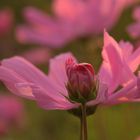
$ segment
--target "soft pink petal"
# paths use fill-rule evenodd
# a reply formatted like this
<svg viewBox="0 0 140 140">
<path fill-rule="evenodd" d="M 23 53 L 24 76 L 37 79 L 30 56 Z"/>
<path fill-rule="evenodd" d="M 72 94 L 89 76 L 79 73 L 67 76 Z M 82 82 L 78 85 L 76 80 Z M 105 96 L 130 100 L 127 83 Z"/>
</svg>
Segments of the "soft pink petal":
<svg viewBox="0 0 140 140">
<path fill-rule="evenodd" d="M 60 94 L 58 94 L 62 92 L 58 90 L 60 89 L 56 89 L 52 82 L 48 79 L 46 75 L 30 63 L 21 57 L 14 57 L 12 58 L 3 60 L 1 63 L 2 63 L 2 66 L 7 67 L 5 68 L 10 69 L 25 79 L 28 83 L 32 83 L 38 86 L 43 88 L 43 89 L 48 91 L 49 95 L 47 95 L 53 98 L 57 98 L 59 100 L 63 100 L 64 98 L 64 96 Z"/>
<path fill-rule="evenodd" d="M 29 7 L 25 8 L 24 12 L 24 16 L 30 27 L 28 28 L 31 28 L 28 32 L 30 32 L 28 35 L 32 38 L 30 42 L 30 39 L 26 38 L 26 35 L 24 36 L 24 40 L 19 37 L 16 37 L 20 40 L 18 41 L 23 40 L 23 42 L 27 43 L 48 44 L 56 47 L 64 45 L 70 41 L 71 41 L 78 37 L 81 37 L 93 34 L 95 35 L 100 34 L 103 30 L 104 28 L 111 29 L 115 24 L 118 20 L 121 15 L 122 11 L 131 3 L 135 3 L 131 0 L 107 0 L 109 1 L 103 0 L 85 0 L 87 1 L 79 0 L 54 0 L 52 3 L 52 10 L 53 16 L 48 16 L 48 13 L 44 13 L 36 9 L 37 8 Z M 43 37 L 43 31 L 41 30 L 45 30 L 46 33 Z M 22 35 L 24 34 L 28 33 L 26 28 L 26 33 L 22 31 Z M 32 35 L 35 33 L 40 35 Z M 46 43 L 45 41 L 44 37 L 45 39 L 46 37 Z M 43 38 L 41 41 L 41 37 Z"/>
<path fill-rule="evenodd" d="M 125 83 L 131 79 L 135 78 L 134 77 L 134 76 L 132 72 L 125 61 L 123 57 L 122 59 L 121 56 L 122 54 L 117 51 L 113 46 L 108 46 L 108 49 L 107 47 L 106 51 L 108 55 L 111 67 L 113 74 L 113 80 L 118 79 L 120 83 L 121 84 Z"/>
<path fill-rule="evenodd" d="M 63 40 L 63 36 L 60 35 L 61 33 L 58 35 L 57 29 L 56 31 L 52 28 L 48 27 L 49 30 L 44 29 L 46 30 L 43 29 L 43 27 L 39 32 L 35 29 L 29 27 L 23 26 L 19 26 L 16 31 L 16 37 L 19 42 L 24 43 L 30 43 L 37 44 L 46 45 L 50 46 L 48 45 L 55 47 L 60 46 L 60 48 L 63 43 L 64 43 Z M 55 31 L 50 30 L 52 29 Z M 44 32 L 47 31 L 46 33 Z"/>
<path fill-rule="evenodd" d="M 133 45 L 131 43 L 127 42 L 126 42 L 122 40 L 122 41 L 119 42 L 119 46 L 121 49 L 124 57 L 126 61 L 127 61 L 127 60 L 129 57 L 129 55 L 130 57 L 133 51 Z"/>
<path fill-rule="evenodd" d="M 86 1 L 78 0 L 64 0 L 66 1 L 60 0 L 55 0 L 53 4 L 53 10 L 56 16 L 68 22 L 74 23 L 76 28 L 74 29 L 81 33 L 82 34 L 86 35 L 93 34 L 98 34 L 102 32 L 104 28 L 111 29 L 113 26 L 118 20 L 121 14 L 123 9 L 129 5 L 127 4 L 131 1 L 125 0 L 113 0 L 115 1 L 110 0 L 106 1 L 107 0 L 90 0 Z"/>
<path fill-rule="evenodd" d="M 105 82 L 104 84 L 102 80 L 99 84 L 99 87 L 96 99 L 88 102 L 87 105 L 89 106 L 93 106 L 98 104 L 102 104 L 103 102 L 107 100 L 109 95 L 108 94 L 108 87 Z"/>
<path fill-rule="evenodd" d="M 126 30 L 127 30 L 127 32 L 132 36 L 130 37 L 137 38 L 140 36 L 140 6 L 139 6 L 135 8 L 133 14 L 133 18 L 137 21 L 133 23 L 128 26 Z"/>
<path fill-rule="evenodd" d="M 140 29 L 139 31 L 140 27 L 140 22 L 136 22 L 138 23 L 134 23 L 128 26 L 127 30 L 130 35 L 134 38 L 136 38 L 140 36 Z"/>
<path fill-rule="evenodd" d="M 47 110 L 55 110 L 57 109 L 62 110 L 66 110 L 78 107 L 80 105 L 76 104 L 74 104 L 70 103 L 65 97 L 65 100 L 58 100 L 54 98 L 51 98 L 47 93 L 46 95 L 47 91 L 45 91 L 39 87 L 37 87 L 33 86 L 32 89 L 33 89 L 33 93 L 35 96 L 40 107 L 41 107 Z"/>
<path fill-rule="evenodd" d="M 53 7 L 53 10 L 55 14 L 56 15 L 61 18 L 68 19 L 74 21 L 72 20 L 76 20 L 76 18 L 80 18 L 78 17 L 82 15 L 81 14 L 85 11 L 86 7 L 86 6 L 88 2 L 86 2 L 79 0 L 54 0 L 52 7 Z M 77 8 L 74 8 L 75 7 Z M 71 10 L 72 9 L 74 10 Z"/>
<path fill-rule="evenodd" d="M 132 81 L 120 90 L 116 92 L 110 96 L 109 97 L 107 101 L 106 100 L 107 103 L 115 101 L 121 98 L 122 97 L 126 97 L 130 94 L 133 93 L 134 89 L 135 90 L 137 83 L 136 85 L 137 81 L 138 80 L 134 80 Z"/>
<path fill-rule="evenodd" d="M 6 86 L 10 91 L 19 96 L 22 96 L 30 99 L 34 99 L 34 97 L 32 93 L 32 91 L 30 87 L 30 86 L 29 82 L 28 84 L 26 80 L 19 75 L 13 71 L 9 69 L 2 66 L 0 66 L 0 80 L 3 81 Z M 24 83 L 26 82 L 28 86 L 25 86 L 27 87 L 23 89 L 21 88 L 16 87 L 16 84 L 20 83 Z"/>
<path fill-rule="evenodd" d="M 103 61 L 105 61 L 105 63 L 108 63 L 108 67 L 110 67 L 112 73 L 112 77 L 111 76 L 108 78 L 111 78 L 110 81 L 110 85 L 108 85 L 109 91 L 113 91 L 119 84 L 123 84 L 127 82 L 131 79 L 135 77 L 134 76 L 124 59 L 123 54 L 120 47 L 118 45 L 116 41 L 105 32 L 104 37 L 104 46 L 102 54 L 103 58 Z M 99 73 L 99 74 L 102 79 L 102 75 L 100 74 L 104 74 L 107 73 L 108 76 L 108 71 L 106 70 L 104 70 L 104 73 Z M 102 67 L 101 68 L 102 70 Z"/>
<path fill-rule="evenodd" d="M 34 24 L 34 25 L 38 24 L 46 26 L 51 26 L 55 24 L 56 26 L 56 23 L 55 23 L 53 18 L 49 16 L 44 12 L 41 12 L 43 11 L 36 9 L 38 8 L 30 7 L 26 7 L 23 12 L 23 14 L 25 18 L 30 24 Z"/>
<path fill-rule="evenodd" d="M 140 46 L 139 48 L 135 50 L 133 54 L 128 58 L 127 62 L 130 68 L 133 72 L 135 72 L 140 64 Z"/>
<path fill-rule="evenodd" d="M 27 51 L 21 54 L 21 56 L 22 56 L 32 63 L 37 65 L 40 64 L 44 64 L 42 63 L 47 64 L 49 60 L 51 55 L 51 51 L 49 49 L 42 47 L 43 48 L 38 48 L 34 49 L 36 48 Z"/>
<path fill-rule="evenodd" d="M 26 26 L 19 26 L 16 30 L 16 37 L 19 42 L 24 43 L 32 43 L 36 44 L 47 45 L 55 48 L 58 47 L 62 47 L 68 41 L 73 40 L 74 36 L 75 36 L 73 32 L 74 31 L 72 27 L 64 23 L 59 23 L 55 26 L 38 26 L 34 28 Z"/>
<path fill-rule="evenodd" d="M 109 1 L 103 0 L 85 0 L 87 1 L 79 0 L 54 0 L 52 3 L 52 10 L 53 16 L 49 16 L 48 13 L 42 12 L 32 7 L 27 7 L 23 12 L 28 25 L 19 26 L 17 29 L 16 34 L 17 40 L 21 42 L 22 43 L 32 43 L 44 45 L 48 45 L 52 47 L 62 47 L 62 46 L 78 37 L 81 37 L 93 34 L 94 35 L 96 35 L 102 33 L 104 28 L 108 29 L 109 30 L 113 27 L 118 20 L 121 15 L 122 11 L 131 3 L 134 1 L 130 0 L 107 0 Z"/>
<path fill-rule="evenodd" d="M 133 18 L 136 20 L 140 21 L 140 7 L 139 6 L 135 8 L 133 14 Z"/>
<path fill-rule="evenodd" d="M 54 84 L 64 93 L 61 94 L 67 95 L 67 92 L 65 87 L 67 83 L 67 79 L 68 81 L 65 68 L 65 63 L 67 59 L 73 57 L 71 58 L 75 59 L 73 55 L 70 53 L 64 53 L 66 54 L 62 54 L 50 60 L 50 65 L 49 72 L 48 76 L 49 78 L 53 83 Z"/>
<path fill-rule="evenodd" d="M 22 43 L 32 43 L 44 45 L 49 45 L 52 47 L 60 47 L 66 43 L 68 41 L 73 39 L 74 33 L 73 26 L 69 23 L 64 22 L 55 18 L 50 17 L 44 13 L 34 8 L 30 7 L 29 7 L 24 10 L 24 15 L 26 19 L 29 23 L 29 25 L 27 26 L 22 25 L 17 28 L 16 31 L 16 39 Z"/>
<path fill-rule="evenodd" d="M 113 105 L 118 104 L 130 102 L 140 102 L 140 96 L 138 96 L 139 94 L 139 92 L 136 87 L 135 88 L 129 89 L 129 92 L 128 90 L 126 95 L 124 92 L 124 96 L 123 96 L 119 98 L 113 99 L 105 103 L 105 104 L 109 105 Z"/>
<path fill-rule="evenodd" d="M 111 68 L 109 64 L 110 63 L 104 62 L 103 62 L 100 68 L 99 73 L 98 75 L 100 80 L 105 83 L 109 86 L 111 82 L 112 76 Z"/>
<path fill-rule="evenodd" d="M 135 72 L 138 67 L 140 63 L 140 48 L 136 49 L 133 53 L 133 48 L 132 44 L 131 44 L 128 42 L 121 41 L 119 44 L 121 49 L 122 49 L 122 52 L 127 64 L 128 64 L 128 65 L 132 72 Z"/>
</svg>

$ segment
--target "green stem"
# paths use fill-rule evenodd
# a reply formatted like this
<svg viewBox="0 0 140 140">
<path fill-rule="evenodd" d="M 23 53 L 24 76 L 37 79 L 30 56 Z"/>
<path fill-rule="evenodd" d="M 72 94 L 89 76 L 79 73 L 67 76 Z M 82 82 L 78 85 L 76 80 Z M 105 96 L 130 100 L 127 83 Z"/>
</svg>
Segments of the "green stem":
<svg viewBox="0 0 140 140">
<path fill-rule="evenodd" d="M 82 114 L 81 119 L 81 129 L 80 140 L 88 140 L 87 131 L 87 125 L 86 112 L 86 105 L 84 104 L 82 104 L 81 107 Z"/>
</svg>

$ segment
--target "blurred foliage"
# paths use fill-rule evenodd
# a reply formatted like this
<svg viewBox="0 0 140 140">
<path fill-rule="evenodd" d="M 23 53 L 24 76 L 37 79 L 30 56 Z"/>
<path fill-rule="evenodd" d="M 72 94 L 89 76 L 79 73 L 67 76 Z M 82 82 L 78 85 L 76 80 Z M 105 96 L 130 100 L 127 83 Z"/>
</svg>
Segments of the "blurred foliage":
<svg viewBox="0 0 140 140">
<path fill-rule="evenodd" d="M 24 100 L 27 113 L 27 120 L 26 127 L 20 132 L 12 132 L 6 137 L 0 139 L 3 140 L 79 140 L 79 120 L 75 117 L 65 111 L 46 111 L 41 109 L 32 101 Z M 88 125 L 89 140 L 134 140 L 140 133 L 140 104 L 138 103 L 119 105 L 111 107 L 99 107 L 96 113 L 88 118 Z M 71 51 L 77 58 L 81 62 L 88 62 L 92 64 L 97 72 L 101 63 L 101 50 L 103 43 L 102 35 L 95 38 L 94 36 L 89 38 L 79 39 L 72 42 L 62 49 L 54 50 L 54 55 L 63 52 Z M 21 1 L 15 0 L 0 0 L 0 8 L 7 7 L 11 7 L 15 14 L 15 27 L 18 23 L 23 22 L 22 13 L 22 9 L 27 6 L 34 6 L 39 8 L 45 11 L 51 12 L 50 7 L 51 0 L 19 0 Z M 121 39 L 133 41 L 129 37 L 125 30 L 126 26 L 132 21 L 131 15 L 133 8 L 125 10 L 120 19 L 118 23 L 113 29 L 110 33 L 118 42 Z M 19 54 L 24 51 L 34 47 L 39 47 L 32 45 L 22 45 L 16 42 L 14 38 L 14 28 L 12 32 L 8 37 L 8 44 L 6 45 L 12 44 L 9 49 L 5 48 L 0 48 L 0 58 L 8 57 Z M 47 72 L 48 67 L 44 66 L 40 66 L 43 70 Z M 1 45 L 5 40 L 0 40 Z M 3 86 L 1 89 L 6 90 Z"/>
</svg>

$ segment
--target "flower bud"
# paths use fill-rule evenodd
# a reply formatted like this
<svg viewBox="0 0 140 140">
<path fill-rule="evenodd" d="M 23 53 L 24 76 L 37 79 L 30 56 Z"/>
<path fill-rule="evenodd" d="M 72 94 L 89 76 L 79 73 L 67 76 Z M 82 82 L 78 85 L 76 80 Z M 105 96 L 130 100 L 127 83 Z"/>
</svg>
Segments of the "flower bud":
<svg viewBox="0 0 140 140">
<path fill-rule="evenodd" d="M 92 96 L 93 92 L 93 91 L 95 88 L 95 80 L 94 75 L 95 77 L 94 70 L 91 64 L 86 63 L 82 63 L 78 64 L 72 59 L 68 59 L 66 62 L 66 71 L 68 79 L 67 88 L 69 95 L 70 99 L 82 99 L 87 100 Z"/>
</svg>

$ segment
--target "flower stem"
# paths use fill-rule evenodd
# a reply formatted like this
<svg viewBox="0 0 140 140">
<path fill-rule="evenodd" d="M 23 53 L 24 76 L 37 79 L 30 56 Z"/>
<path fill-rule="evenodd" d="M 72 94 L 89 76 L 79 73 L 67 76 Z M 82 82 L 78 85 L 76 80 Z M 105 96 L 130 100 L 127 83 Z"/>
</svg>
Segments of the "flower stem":
<svg viewBox="0 0 140 140">
<path fill-rule="evenodd" d="M 81 128 L 80 132 L 81 130 L 80 136 L 80 140 L 88 140 L 87 131 L 87 125 L 86 112 L 86 105 L 84 104 L 82 104 L 81 107 L 82 114 L 81 119 Z"/>
</svg>

